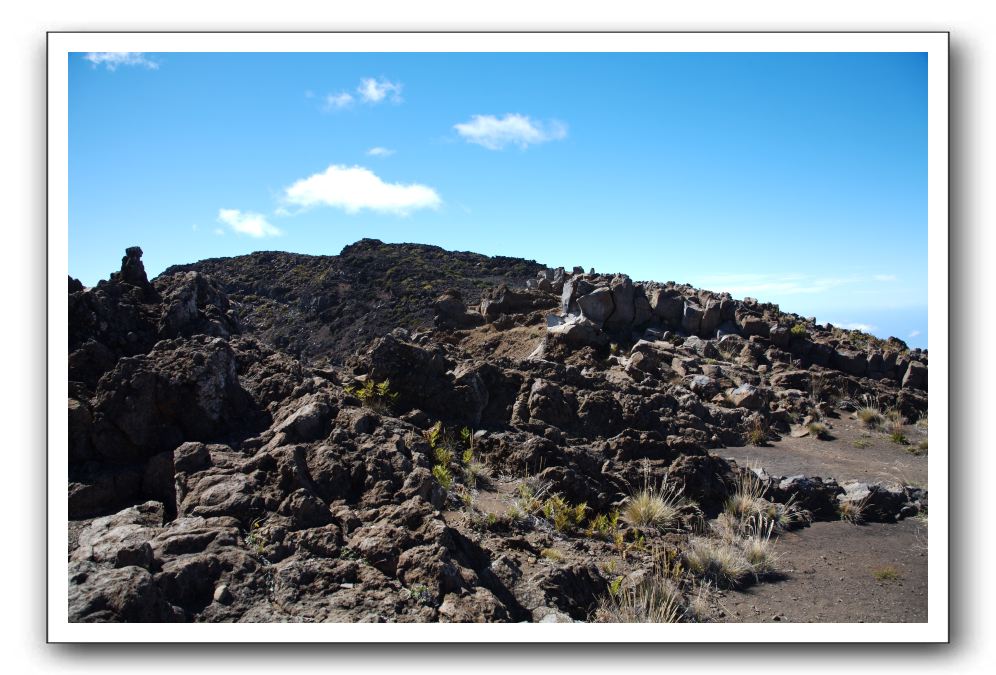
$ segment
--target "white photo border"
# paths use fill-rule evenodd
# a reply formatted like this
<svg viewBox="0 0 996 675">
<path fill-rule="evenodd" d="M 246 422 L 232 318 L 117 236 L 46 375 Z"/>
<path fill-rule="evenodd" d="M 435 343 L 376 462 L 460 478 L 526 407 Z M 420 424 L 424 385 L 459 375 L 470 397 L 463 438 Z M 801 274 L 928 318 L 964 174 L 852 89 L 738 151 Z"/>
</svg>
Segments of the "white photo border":
<svg viewBox="0 0 996 675">
<path fill-rule="evenodd" d="M 47 638 L 49 642 L 152 642 L 225 643 L 339 642 L 358 643 L 510 642 L 593 643 L 663 642 L 764 643 L 777 634 L 778 642 L 896 643 L 949 642 L 949 375 L 948 243 L 949 211 L 949 36 L 947 32 L 513 32 L 482 31 L 436 32 L 52 32 L 48 34 L 47 86 L 48 330 Z M 66 479 L 68 424 L 64 406 L 68 365 L 68 304 L 65 286 L 68 267 L 68 61 L 70 53 L 98 51 L 169 52 L 848 52 L 920 52 L 928 54 L 928 320 L 931 361 L 929 417 L 933 437 L 928 462 L 931 492 L 930 540 L 928 554 L 928 621 L 924 623 L 881 623 L 781 624 L 776 634 L 762 624 L 302 624 L 84 624 L 68 622 L 68 580 L 65 554 L 68 528 Z"/>
</svg>

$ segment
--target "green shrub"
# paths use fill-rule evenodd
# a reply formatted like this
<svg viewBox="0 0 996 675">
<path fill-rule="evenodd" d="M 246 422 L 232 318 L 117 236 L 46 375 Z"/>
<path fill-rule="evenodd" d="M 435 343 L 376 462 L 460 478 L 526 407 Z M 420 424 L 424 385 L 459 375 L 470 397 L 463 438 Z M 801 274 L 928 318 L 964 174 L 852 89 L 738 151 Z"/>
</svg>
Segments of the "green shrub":
<svg viewBox="0 0 996 675">
<path fill-rule="evenodd" d="M 438 464 L 432 468 L 432 475 L 444 490 L 448 490 L 452 487 L 453 481 L 452 475 L 448 467 L 443 464 Z"/>
<path fill-rule="evenodd" d="M 797 323 L 790 328 L 790 333 L 792 336 L 801 338 L 806 337 L 807 333 L 807 329 L 804 323 Z"/>
<path fill-rule="evenodd" d="M 372 379 L 368 379 L 359 386 L 348 386 L 343 389 L 346 393 L 357 397 L 363 405 L 379 413 L 386 413 L 392 409 L 398 397 L 398 393 L 391 390 L 390 380 L 377 383 Z"/>
</svg>

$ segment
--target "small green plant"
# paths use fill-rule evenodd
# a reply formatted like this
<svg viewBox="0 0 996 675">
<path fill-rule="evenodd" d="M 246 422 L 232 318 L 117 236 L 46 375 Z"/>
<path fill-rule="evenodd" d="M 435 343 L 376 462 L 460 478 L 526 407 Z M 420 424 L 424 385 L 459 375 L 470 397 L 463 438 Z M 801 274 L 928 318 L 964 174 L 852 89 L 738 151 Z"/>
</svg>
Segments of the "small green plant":
<svg viewBox="0 0 996 675">
<path fill-rule="evenodd" d="M 618 576 L 609 583 L 608 590 L 611 596 L 618 597 L 620 593 L 621 587 L 624 577 Z"/>
<path fill-rule="evenodd" d="M 350 385 L 343 388 L 346 393 L 357 397 L 363 405 L 370 408 L 376 412 L 385 413 L 392 409 L 397 400 L 399 394 L 391 390 L 390 380 L 386 379 L 379 383 L 372 379 L 366 379 L 361 386 Z"/>
<path fill-rule="evenodd" d="M 802 338 L 806 337 L 807 333 L 807 329 L 804 323 L 797 323 L 792 326 L 790 330 L 790 334 L 794 337 Z"/>
<path fill-rule="evenodd" d="M 420 604 L 429 605 L 432 603 L 432 595 L 428 587 L 423 584 L 415 584 L 406 590 L 407 597 Z"/>
<path fill-rule="evenodd" d="M 572 506 L 559 495 L 554 495 L 543 501 L 542 512 L 545 518 L 552 523 L 556 530 L 565 533 L 572 533 L 581 526 L 584 521 L 588 508 L 585 502 Z"/>
<path fill-rule="evenodd" d="M 852 443 L 853 447 L 860 449 L 865 449 L 871 446 L 871 442 L 866 439 L 862 439 L 858 438 L 860 439 L 855 439 Z"/>
<path fill-rule="evenodd" d="M 265 538 L 260 531 L 263 522 L 261 518 L 256 518 L 251 523 L 249 531 L 244 538 L 247 547 L 254 553 L 261 556 L 265 552 L 265 548 L 267 544 Z"/>
<path fill-rule="evenodd" d="M 453 477 L 448 467 L 443 464 L 436 464 L 432 470 L 432 474 L 440 486 L 445 490 L 451 489 L 453 482 Z"/>
<path fill-rule="evenodd" d="M 892 565 L 884 565 L 872 570 L 872 573 L 875 579 L 881 582 L 890 582 L 902 580 L 902 577 L 898 570 Z"/>
<path fill-rule="evenodd" d="M 606 540 L 610 540 L 618 528 L 618 523 L 620 515 L 619 510 L 614 510 L 608 514 L 598 514 L 589 520 L 588 527 L 586 531 L 587 536 L 594 537 Z"/>
</svg>

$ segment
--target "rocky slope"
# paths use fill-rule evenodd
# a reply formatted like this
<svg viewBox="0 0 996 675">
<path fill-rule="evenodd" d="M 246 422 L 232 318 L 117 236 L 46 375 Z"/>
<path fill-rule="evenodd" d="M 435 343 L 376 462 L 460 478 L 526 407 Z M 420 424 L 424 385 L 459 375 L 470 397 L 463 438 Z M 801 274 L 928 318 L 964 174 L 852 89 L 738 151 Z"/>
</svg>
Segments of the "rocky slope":
<svg viewBox="0 0 996 675">
<path fill-rule="evenodd" d="M 790 435 L 825 434 L 833 419 L 862 407 L 891 410 L 900 428 L 927 412 L 927 354 L 902 343 L 820 325 L 768 305 L 673 284 L 635 283 L 626 276 L 550 270 L 534 262 L 363 240 L 332 258 L 268 252 L 171 268 L 149 283 L 137 247 L 127 250 L 121 270 L 91 290 L 69 281 L 69 613 L 76 621 L 563 621 L 613 618 L 650 583 L 664 584 L 682 619 L 696 619 L 695 598 L 717 586 L 739 588 L 777 573 L 751 552 L 785 529 L 843 516 L 890 523 L 926 510 L 926 490 L 908 485 L 839 484 L 829 476 L 776 476 L 723 459 L 723 449 Z M 666 498 L 668 518 L 643 520 L 633 508 L 641 488 Z M 737 559 L 732 572 L 708 563 L 707 548 L 721 548 Z"/>
</svg>

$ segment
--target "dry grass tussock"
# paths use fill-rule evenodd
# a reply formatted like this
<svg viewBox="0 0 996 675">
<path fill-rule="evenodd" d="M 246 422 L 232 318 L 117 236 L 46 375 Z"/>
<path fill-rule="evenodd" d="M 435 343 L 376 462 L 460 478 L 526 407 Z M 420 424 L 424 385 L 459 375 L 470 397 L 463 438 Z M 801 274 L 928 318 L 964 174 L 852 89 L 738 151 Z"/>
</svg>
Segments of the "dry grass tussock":
<svg viewBox="0 0 996 675">
<path fill-rule="evenodd" d="M 620 507 L 620 519 L 630 526 L 639 529 L 655 529 L 662 530 L 674 528 L 680 522 L 681 510 L 685 503 L 681 496 L 682 490 L 665 480 L 656 489 L 650 482 L 646 474 L 643 487 L 624 499 Z"/>
</svg>

